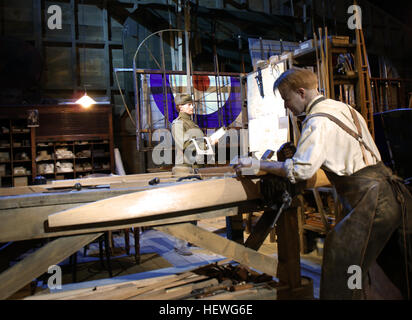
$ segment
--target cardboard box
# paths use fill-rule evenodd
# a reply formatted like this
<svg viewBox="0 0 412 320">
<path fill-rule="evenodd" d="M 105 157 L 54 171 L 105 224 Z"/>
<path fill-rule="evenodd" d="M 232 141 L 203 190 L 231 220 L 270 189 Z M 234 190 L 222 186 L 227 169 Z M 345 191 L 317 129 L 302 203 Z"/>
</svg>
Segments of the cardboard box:
<svg viewBox="0 0 412 320">
<path fill-rule="evenodd" d="M 27 186 L 28 184 L 28 178 L 27 176 L 25 177 L 15 177 L 13 178 L 14 182 L 14 186 L 16 187 L 21 186 Z"/>
<path fill-rule="evenodd" d="M 6 174 L 6 165 L 4 164 L 0 164 L 0 177 L 5 176 Z"/>
</svg>

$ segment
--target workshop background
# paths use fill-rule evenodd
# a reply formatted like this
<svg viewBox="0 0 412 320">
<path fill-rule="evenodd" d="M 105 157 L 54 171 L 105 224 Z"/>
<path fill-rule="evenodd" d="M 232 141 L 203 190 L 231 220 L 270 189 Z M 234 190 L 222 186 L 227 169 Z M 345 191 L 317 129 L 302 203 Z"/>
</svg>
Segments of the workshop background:
<svg viewBox="0 0 412 320">
<path fill-rule="evenodd" d="M 261 98 L 271 92 L 275 66 L 311 68 L 320 76 L 321 91 L 325 96 L 351 104 L 364 116 L 380 150 L 383 162 L 410 184 L 412 173 L 410 162 L 412 154 L 412 27 L 412 2 L 359 0 L 356 4 L 362 8 L 362 30 L 352 28 L 353 0 L 162 0 L 156 1 L 116 0 L 0 0 L 0 207 L 4 216 L 0 241 L 0 276 L 7 277 L 8 268 L 26 266 L 28 272 L 19 283 L 16 276 L 9 284 L 0 283 L 0 298 L 18 299 L 27 298 L 52 299 L 47 281 L 49 275 L 40 262 L 55 259 L 63 269 L 64 292 L 58 293 L 62 299 L 163 298 L 168 283 L 186 284 L 207 279 L 216 290 L 225 289 L 224 298 L 231 299 L 239 293 L 242 299 L 260 298 L 318 298 L 323 242 L 328 231 L 333 228 L 340 209 L 335 190 L 331 187 L 309 188 L 303 192 L 296 220 L 286 220 L 285 214 L 280 217 L 281 232 L 264 226 L 265 220 L 274 218 L 261 212 L 239 211 L 229 208 L 212 211 L 198 225 L 209 232 L 199 247 L 190 246 L 191 256 L 182 256 L 174 251 L 176 237 L 167 227 L 156 228 L 146 221 L 141 225 L 96 230 L 105 234 L 77 235 L 81 241 L 71 240 L 59 229 L 54 235 L 64 242 L 64 253 L 45 254 L 40 249 L 60 245 L 50 240 L 43 224 L 49 214 L 112 196 L 145 189 L 162 187 L 161 183 L 176 183 L 170 172 L 174 164 L 155 164 L 152 158 L 157 128 L 170 130 L 172 121 L 177 117 L 174 101 L 176 93 L 191 92 L 198 107 L 194 119 L 205 133 L 224 127 L 236 130 L 236 144 L 241 145 L 241 129 L 253 128 L 264 133 L 249 138 L 259 149 L 265 142 L 265 115 L 258 119 Z M 250 246 L 270 260 L 260 260 L 253 266 L 213 265 L 227 257 L 226 240 L 242 244 L 247 235 Z M 272 264 L 279 253 L 280 278 L 294 283 L 296 292 L 267 289 L 275 269 Z M 39 193 L 48 200 L 40 201 L 27 192 L 19 200 L 11 187 L 45 187 L 53 181 L 52 189 Z M 170 298 L 200 297 L 199 287 L 178 287 L 178 293 L 166 292 Z M 107 190 L 97 184 L 67 185 L 66 180 L 79 178 L 102 179 Z M 128 292 L 130 281 L 147 281 L 139 289 L 142 296 Z M 96 102 L 91 108 L 83 108 L 77 101 L 86 94 Z M 116 292 L 95 291 L 96 287 L 124 283 Z M 266 267 L 271 276 L 254 273 L 251 268 Z M 295 125 L 283 113 L 284 129 Z M 250 237 L 254 230 L 261 231 L 265 236 Z M 245 247 L 235 249 L 251 258 Z M 189 270 L 199 267 L 193 281 Z M 33 253 L 41 255 L 38 259 L 27 260 Z M 229 284 L 222 286 L 228 274 L 231 278 Z M 183 222 L 177 217 L 171 217 L 172 223 Z M 211 244 L 222 251 L 207 250 Z M 227 151 L 224 166 L 231 160 Z M 186 223 L 186 231 L 196 227 Z M 13 220 L 19 213 L 24 218 Z M 217 150 L 217 157 L 225 150 Z M 131 188 L 128 192 L 117 188 Z"/>
<path fill-rule="evenodd" d="M 348 20 L 352 14 L 347 12 L 353 1 L 291 0 L 264 0 L 248 1 L 222 0 L 200 1 L 148 1 L 126 0 L 110 1 L 88 0 L 47 1 L 39 0 L 5 0 L 0 3 L 0 30 L 1 42 L 0 105 L 50 105 L 79 98 L 86 92 L 97 101 L 113 104 L 113 130 L 114 146 L 119 148 L 126 173 L 138 173 L 155 166 L 146 152 L 136 148 L 136 128 L 134 123 L 136 106 L 132 72 L 114 72 L 115 68 L 132 68 L 135 51 L 146 37 L 159 30 L 178 29 L 189 30 L 191 71 L 246 73 L 253 71 L 252 58 L 267 59 L 271 56 L 297 48 L 299 43 L 313 38 L 313 34 L 319 27 L 328 28 L 329 35 L 348 36 L 354 39 L 354 30 L 348 29 Z M 412 43 L 409 21 L 411 3 L 402 1 L 397 5 L 383 1 L 359 1 L 362 11 L 362 23 L 371 76 L 375 89 L 387 92 L 379 106 L 375 105 L 375 112 L 409 107 L 412 68 L 410 61 Z M 145 41 L 136 57 L 136 68 L 161 70 L 163 65 L 165 70 L 187 70 L 185 48 L 179 47 L 184 41 L 185 35 L 165 31 L 162 42 L 157 35 Z M 61 8 L 61 29 L 51 29 L 48 25 L 54 12 L 47 9 L 56 4 Z M 275 40 L 266 49 L 258 39 Z M 201 89 L 207 89 L 201 75 L 196 86 Z M 116 83 L 117 76 L 121 88 Z"/>
</svg>

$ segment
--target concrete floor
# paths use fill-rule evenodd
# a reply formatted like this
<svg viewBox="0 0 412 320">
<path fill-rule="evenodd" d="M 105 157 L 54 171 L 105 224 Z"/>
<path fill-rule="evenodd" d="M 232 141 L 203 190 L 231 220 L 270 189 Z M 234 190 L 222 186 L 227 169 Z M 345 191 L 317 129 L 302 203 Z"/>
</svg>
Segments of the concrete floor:
<svg viewBox="0 0 412 320">
<path fill-rule="evenodd" d="M 193 246 L 189 247 L 192 255 L 184 256 L 177 253 L 174 249 L 176 239 L 169 235 L 153 229 L 149 229 L 140 234 L 140 246 L 141 260 L 140 264 L 136 264 L 134 256 L 134 238 L 130 232 L 130 255 L 126 255 L 124 248 L 124 233 L 114 234 L 114 255 L 111 259 L 113 277 L 110 279 L 106 268 L 102 267 L 99 258 L 98 243 L 90 244 L 85 256 L 83 250 L 77 252 L 76 282 L 73 284 L 71 266 L 68 259 L 59 264 L 62 268 L 63 274 L 62 289 L 57 291 L 91 287 L 119 282 L 130 281 L 178 273 L 203 265 L 212 263 L 227 258 L 204 249 Z M 322 258 L 316 250 L 309 254 L 301 255 L 301 265 L 302 275 L 312 278 L 314 283 L 314 297 L 319 298 L 319 284 Z M 220 230 L 226 226 L 225 218 L 216 218 L 198 221 L 198 226 L 210 231 Z M 269 235 L 259 250 L 262 254 L 277 255 L 277 244 L 270 242 Z M 36 294 L 49 292 L 47 284 L 37 280 Z M 30 295 L 26 287 L 26 293 L 20 292 L 19 297 Z M 249 236 L 245 232 L 244 239 Z"/>
</svg>

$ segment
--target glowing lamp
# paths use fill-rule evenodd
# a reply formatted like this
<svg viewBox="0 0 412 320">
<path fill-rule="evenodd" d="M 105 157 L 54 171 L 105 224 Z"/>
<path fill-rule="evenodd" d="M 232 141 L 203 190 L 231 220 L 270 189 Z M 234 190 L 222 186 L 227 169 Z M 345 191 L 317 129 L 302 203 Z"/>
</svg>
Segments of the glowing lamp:
<svg viewBox="0 0 412 320">
<path fill-rule="evenodd" d="M 76 101 L 76 103 L 81 105 L 81 106 L 85 108 L 89 108 L 91 105 L 96 104 L 96 101 L 91 98 L 85 93 L 81 98 Z"/>
</svg>

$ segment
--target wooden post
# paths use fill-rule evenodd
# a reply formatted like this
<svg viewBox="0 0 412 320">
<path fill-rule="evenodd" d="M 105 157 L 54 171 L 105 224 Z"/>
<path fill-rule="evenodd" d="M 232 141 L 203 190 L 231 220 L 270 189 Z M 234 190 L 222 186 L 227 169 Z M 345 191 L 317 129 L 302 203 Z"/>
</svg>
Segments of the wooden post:
<svg viewBox="0 0 412 320">
<path fill-rule="evenodd" d="M 136 264 L 140 264 L 140 229 L 142 229 L 138 227 L 134 227 L 133 230 L 134 234 L 135 248 L 135 256 Z"/>
<path fill-rule="evenodd" d="M 268 210 L 262 214 L 255 226 L 253 230 L 248 238 L 245 243 L 245 246 L 252 249 L 257 250 L 259 249 L 270 232 L 271 230 L 271 225 L 272 225 L 277 213 L 277 211 L 272 210 Z"/>
<path fill-rule="evenodd" d="M 280 215 L 276 227 L 276 231 L 278 242 L 278 265 L 277 276 L 281 284 L 286 284 L 291 289 L 301 287 L 300 263 L 298 225 L 297 212 L 297 208 L 291 207 Z"/>
<path fill-rule="evenodd" d="M 242 215 L 238 215 L 226 217 L 226 221 L 227 239 L 234 241 L 238 243 L 243 244 L 244 242 L 243 231 L 244 233 L 243 223 L 243 219 Z"/>
</svg>

